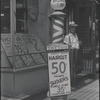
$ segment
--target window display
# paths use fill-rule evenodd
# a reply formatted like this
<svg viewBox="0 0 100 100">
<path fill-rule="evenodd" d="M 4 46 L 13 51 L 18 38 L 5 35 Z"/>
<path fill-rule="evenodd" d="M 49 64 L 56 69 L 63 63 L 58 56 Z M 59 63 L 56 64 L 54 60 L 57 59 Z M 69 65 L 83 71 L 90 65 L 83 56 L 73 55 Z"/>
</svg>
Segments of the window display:
<svg viewBox="0 0 100 100">
<path fill-rule="evenodd" d="M 27 35 L 29 34 L 16 34 L 15 37 L 15 68 L 31 67 L 32 66 L 44 64 L 47 64 L 47 60 L 46 49 L 44 45 L 37 35 L 33 34 Z M 10 62 L 12 65 L 13 61 L 12 63 L 13 59 L 12 61 L 13 58 L 11 40 L 11 35 L 7 34 L 9 35 L 5 34 L 2 34 L 1 37 L 2 47 L 5 49 L 2 49 L 2 52 L 6 53 L 4 54 L 6 55 L 2 54 L 3 59 L 5 56 L 7 60 L 8 59 L 9 61 L 8 61 L 4 63 L 8 63 L 10 60 Z M 6 67 L 4 66 L 2 65 L 2 67 Z"/>
<path fill-rule="evenodd" d="M 26 22 L 32 17 L 31 23 L 34 23 L 35 20 L 38 19 L 37 14 L 38 16 L 38 2 L 40 1 L 36 0 L 15 0 L 10 2 L 10 0 L 3 0 L 1 1 L 2 5 L 2 14 L 1 12 L 2 20 L 1 18 L 2 22 L 0 23 L 2 23 L 1 27 L 2 31 L 1 37 L 2 51 L 2 55 L 1 65 L 2 69 L 7 68 L 17 69 L 29 67 L 40 66 L 46 64 L 47 64 L 46 46 L 44 44 L 40 38 L 41 35 L 41 33 L 39 37 L 37 32 L 36 34 L 33 29 L 30 35 L 27 30 L 27 25 L 31 24 Z M 10 7 L 11 9 L 13 4 L 14 9 L 16 9 L 16 10 L 10 9 Z M 13 27 L 12 27 L 10 31 L 10 25 L 11 23 Z M 28 16 L 31 14 L 33 16 Z M 13 20 L 13 16 L 14 17 L 15 20 Z M 33 28 L 34 26 L 33 25 L 32 30 Z M 12 16 L 10 16 L 11 14 Z M 6 34 L 3 34 L 4 33 Z M 8 34 L 9 33 L 11 34 Z"/>
</svg>

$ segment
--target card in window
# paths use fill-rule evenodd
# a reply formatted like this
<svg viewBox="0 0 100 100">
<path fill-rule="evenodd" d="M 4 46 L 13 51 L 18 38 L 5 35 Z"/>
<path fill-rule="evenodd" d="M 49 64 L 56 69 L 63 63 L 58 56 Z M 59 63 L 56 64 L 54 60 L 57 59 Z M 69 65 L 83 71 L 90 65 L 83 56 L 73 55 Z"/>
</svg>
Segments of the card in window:
<svg viewBox="0 0 100 100">
<path fill-rule="evenodd" d="M 25 67 L 25 65 L 21 59 L 20 56 L 16 56 L 15 61 L 15 68 L 20 68 Z M 12 57 L 9 57 L 10 62 L 12 63 L 13 59 Z"/>
<path fill-rule="evenodd" d="M 1 51 L 1 67 L 4 68 L 10 68 L 11 66 L 11 65 L 4 51 Z"/>
<path fill-rule="evenodd" d="M 22 55 L 21 57 L 24 62 L 25 63 L 27 67 L 36 65 L 35 61 L 32 59 L 31 55 Z"/>
<path fill-rule="evenodd" d="M 44 64 L 45 62 L 43 58 L 40 54 L 32 54 L 33 59 L 34 59 L 37 64 Z"/>
<path fill-rule="evenodd" d="M 46 62 L 47 62 L 48 56 L 47 58 L 47 53 L 42 53 L 42 55 Z"/>
</svg>

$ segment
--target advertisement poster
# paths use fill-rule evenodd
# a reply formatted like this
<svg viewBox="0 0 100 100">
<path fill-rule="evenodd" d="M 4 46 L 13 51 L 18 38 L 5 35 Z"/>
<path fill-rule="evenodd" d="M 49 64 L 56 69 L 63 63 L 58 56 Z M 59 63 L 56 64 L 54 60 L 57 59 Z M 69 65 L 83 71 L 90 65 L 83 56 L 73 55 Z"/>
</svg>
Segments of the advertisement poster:
<svg viewBox="0 0 100 100">
<path fill-rule="evenodd" d="M 8 59 L 7 58 L 3 48 L 1 44 L 1 67 L 4 68 L 10 68 L 11 66 L 11 65 Z"/>
<path fill-rule="evenodd" d="M 45 52 L 46 50 L 43 43 L 42 42 L 35 34 L 28 35 L 26 34 L 17 34 L 16 37 L 15 43 L 15 47 L 16 55 L 25 54 L 36 53 Z"/>
<path fill-rule="evenodd" d="M 50 96 L 55 96 L 66 95 L 71 93 L 70 78 L 70 71 L 69 67 L 70 69 L 69 62 L 69 52 L 65 51 L 59 52 L 56 51 L 52 53 L 48 53 L 48 60 L 49 74 L 49 82 Z"/>
<path fill-rule="evenodd" d="M 17 56 L 15 58 L 15 64 L 16 68 L 26 67 L 42 64 L 46 63 L 44 59 L 40 53 L 42 52 L 46 52 L 46 49 L 44 45 L 38 36 L 34 34 L 21 34 L 19 33 L 15 35 L 15 41 L 12 41 L 12 35 L 10 34 L 1 34 L 1 38 L 2 48 L 1 47 L 2 52 L 6 53 L 5 54 L 5 57 L 3 53 L 2 56 L 1 58 L 6 60 L 4 60 L 4 62 L 2 59 L 2 63 L 3 67 L 7 67 L 8 66 L 4 64 L 8 64 L 10 66 L 8 63 L 8 62 L 12 62 L 10 63 L 12 64 L 13 55 Z M 15 48 L 12 48 L 12 43 L 16 44 L 15 45 Z M 15 54 L 12 54 L 12 49 L 15 50 Z M 8 58 L 9 61 L 7 61 Z"/>
<path fill-rule="evenodd" d="M 45 46 L 44 45 L 40 39 L 38 38 L 40 37 L 38 37 L 34 34 L 29 35 L 25 34 L 16 34 L 15 39 L 15 51 L 16 55 L 21 55 L 25 54 L 36 53 L 45 52 L 46 50 Z M 12 56 L 12 43 L 11 38 L 12 40 L 11 34 L 1 34 L 1 42 L 7 55 L 8 56 Z"/>
<path fill-rule="evenodd" d="M 37 64 L 41 64 L 45 63 L 44 59 L 43 58 L 40 54 L 32 54 L 33 59 L 34 59 Z"/>
<path fill-rule="evenodd" d="M 32 66 L 36 65 L 36 64 L 32 58 L 31 55 L 25 55 L 21 56 L 21 57 L 26 66 Z"/>
<path fill-rule="evenodd" d="M 12 42 L 11 38 L 11 34 L 1 34 L 1 43 L 7 56 L 11 56 L 12 54 L 12 43 L 11 40 Z"/>
</svg>

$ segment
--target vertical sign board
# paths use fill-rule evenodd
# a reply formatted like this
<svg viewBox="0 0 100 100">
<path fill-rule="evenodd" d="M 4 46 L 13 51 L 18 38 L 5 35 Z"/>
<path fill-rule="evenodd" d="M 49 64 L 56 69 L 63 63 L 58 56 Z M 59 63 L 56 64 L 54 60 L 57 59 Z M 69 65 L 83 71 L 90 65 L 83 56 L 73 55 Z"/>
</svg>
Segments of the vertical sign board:
<svg viewBox="0 0 100 100">
<path fill-rule="evenodd" d="M 54 51 L 56 52 L 52 52 L 48 53 L 48 60 L 49 74 L 49 82 L 50 96 L 57 96 L 66 95 L 71 93 L 70 79 L 70 75 L 69 62 L 69 52 L 65 51 L 60 51 L 60 52 L 58 51 Z"/>
</svg>

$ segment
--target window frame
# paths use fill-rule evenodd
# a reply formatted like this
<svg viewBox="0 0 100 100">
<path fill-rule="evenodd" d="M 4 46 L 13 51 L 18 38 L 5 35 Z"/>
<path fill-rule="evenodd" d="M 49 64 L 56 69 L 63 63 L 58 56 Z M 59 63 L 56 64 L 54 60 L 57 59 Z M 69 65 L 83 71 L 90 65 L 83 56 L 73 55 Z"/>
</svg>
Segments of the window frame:
<svg viewBox="0 0 100 100">
<path fill-rule="evenodd" d="M 22 0 L 23 4 L 21 8 L 21 3 L 18 3 L 17 5 L 17 0 L 16 0 L 16 34 L 17 33 L 26 33 L 27 31 L 27 0 L 23 0 L 23 2 Z M 17 21 L 22 22 L 23 23 L 23 32 L 22 31 L 22 30 L 18 31 L 17 28 L 18 24 L 17 26 Z M 20 11 L 23 10 L 23 19 L 19 18 L 17 18 L 18 17 L 20 16 L 17 16 L 17 11 Z M 18 7 L 19 4 L 19 9 Z M 19 13 L 18 12 L 18 14 L 19 14 Z"/>
<path fill-rule="evenodd" d="M 3 2 L 3 0 L 1 1 L 1 13 L 0 15 L 2 20 L 2 17 L 5 16 L 6 13 L 5 12 L 7 11 L 7 12 L 9 12 L 8 18 L 9 17 L 9 27 L 8 30 L 6 30 L 8 32 L 2 31 L 2 27 L 1 27 L 1 34 L 10 34 L 11 33 L 11 27 L 10 27 L 11 20 L 10 20 L 10 0 L 8 0 L 7 2 Z M 2 8 L 3 7 L 2 4 L 4 4 L 4 8 Z M 9 5 L 7 5 L 8 3 Z M 4 12 L 4 14 L 2 12 Z M 1 20 L 1 21 L 3 21 Z M 1 23 L 2 24 L 2 22 Z M 5 23 L 5 22 L 4 22 Z M 2 25 L 1 26 L 2 26 Z"/>
<path fill-rule="evenodd" d="M 10 25 L 11 37 L 12 51 L 12 56 L 13 62 L 12 60 L 13 69 L 16 69 L 15 65 L 16 57 L 15 50 L 12 49 L 15 48 L 15 34 L 17 34 L 16 29 L 16 1 L 18 0 L 10 0 Z"/>
</svg>

